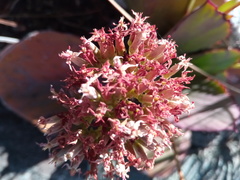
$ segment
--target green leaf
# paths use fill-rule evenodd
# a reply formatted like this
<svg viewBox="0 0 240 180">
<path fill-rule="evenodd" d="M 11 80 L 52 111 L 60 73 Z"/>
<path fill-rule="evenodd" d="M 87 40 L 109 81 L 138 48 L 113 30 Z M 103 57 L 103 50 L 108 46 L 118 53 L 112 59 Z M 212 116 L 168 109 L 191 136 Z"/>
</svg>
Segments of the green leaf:
<svg viewBox="0 0 240 180">
<path fill-rule="evenodd" d="M 229 12 L 235 8 L 240 5 L 240 2 L 237 0 L 231 0 L 227 2 L 220 6 L 218 9 L 220 12 L 228 13 Z"/>
<path fill-rule="evenodd" d="M 195 55 L 192 55 L 192 59 L 193 58 L 191 62 L 197 66 L 210 74 L 214 75 L 222 72 L 231 66 L 238 60 L 240 59 L 240 51 L 236 49 L 227 50 L 225 49 L 218 49 L 209 51 L 199 54 Z"/>
<path fill-rule="evenodd" d="M 231 26 L 229 21 L 224 18 L 226 15 L 216 10 L 216 8 L 211 2 L 206 2 L 205 4 L 185 18 L 175 27 L 169 33 L 172 37 L 177 43 L 183 52 L 189 53 L 211 48 L 216 42 L 223 40 L 229 35 Z"/>
<path fill-rule="evenodd" d="M 206 77 L 201 76 L 201 75 L 196 75 L 196 77 L 193 81 L 190 86 L 191 86 L 191 91 L 195 91 L 204 92 L 204 93 L 216 95 L 226 93 L 226 87 L 219 82 L 220 81 L 214 80 L 206 79 Z M 200 76 L 200 78 L 198 77 Z"/>
<path fill-rule="evenodd" d="M 158 31 L 160 35 L 164 35 L 186 14 L 188 7 L 188 6 L 191 1 L 192 0 L 181 0 L 150 0 L 152 1 L 146 0 L 125 0 L 126 3 L 129 9 L 132 9 L 137 12 L 143 12 L 145 17 L 146 16 L 150 16 L 149 21 L 153 24 L 154 24 L 158 27 Z"/>
</svg>

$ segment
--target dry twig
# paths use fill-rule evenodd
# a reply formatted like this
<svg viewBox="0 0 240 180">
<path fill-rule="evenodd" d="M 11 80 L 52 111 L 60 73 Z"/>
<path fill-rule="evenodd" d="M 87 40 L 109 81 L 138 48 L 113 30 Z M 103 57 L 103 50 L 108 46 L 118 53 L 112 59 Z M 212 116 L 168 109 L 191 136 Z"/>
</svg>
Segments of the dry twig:
<svg viewBox="0 0 240 180">
<path fill-rule="evenodd" d="M 16 28 L 18 26 L 16 22 L 8 20 L 7 20 L 0 18 L 0 24 L 12 27 Z"/>
<path fill-rule="evenodd" d="M 114 0 L 107 0 L 123 15 L 123 16 L 131 22 L 133 19 L 133 17 L 128 13 Z"/>
</svg>

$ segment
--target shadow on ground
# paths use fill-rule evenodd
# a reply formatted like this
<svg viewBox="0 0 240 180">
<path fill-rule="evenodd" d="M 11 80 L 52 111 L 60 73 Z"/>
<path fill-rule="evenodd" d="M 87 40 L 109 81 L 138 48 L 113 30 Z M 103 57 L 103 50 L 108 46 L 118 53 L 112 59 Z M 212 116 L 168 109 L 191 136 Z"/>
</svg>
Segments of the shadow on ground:
<svg viewBox="0 0 240 180">
<path fill-rule="evenodd" d="M 48 157 L 48 153 L 43 151 L 39 147 L 35 142 L 43 142 L 44 138 L 41 132 L 35 127 L 31 124 L 25 121 L 19 117 L 15 115 L 8 110 L 4 108 L 1 103 L 0 108 L 0 146 L 2 150 L 1 154 L 5 153 L 9 154 L 7 159 L 8 165 L 1 171 L 1 177 L 8 173 L 14 172 L 15 173 L 20 173 L 26 171 L 30 167 L 40 162 Z"/>
</svg>

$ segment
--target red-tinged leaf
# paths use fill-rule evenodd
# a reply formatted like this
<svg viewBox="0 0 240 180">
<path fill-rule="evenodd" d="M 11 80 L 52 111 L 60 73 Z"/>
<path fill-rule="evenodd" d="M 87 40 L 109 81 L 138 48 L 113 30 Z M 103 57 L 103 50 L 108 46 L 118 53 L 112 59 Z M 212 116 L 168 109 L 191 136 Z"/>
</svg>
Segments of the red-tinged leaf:
<svg viewBox="0 0 240 180">
<path fill-rule="evenodd" d="M 240 60 L 240 51 L 237 49 L 229 49 L 231 50 L 223 49 L 214 49 L 216 50 L 212 50 L 201 53 L 200 54 L 192 55 L 192 59 L 191 63 L 192 63 L 205 71 L 210 74 L 214 75 L 220 73 L 232 66 L 233 64 L 239 60 Z"/>
<path fill-rule="evenodd" d="M 195 11 L 190 14 L 181 21 L 177 26 L 172 29 L 169 33 L 184 53 L 194 52 L 210 48 L 217 42 L 225 39 L 230 33 L 231 26 L 229 21 L 225 19 L 225 14 L 218 11 L 214 5 L 208 1 L 208 2 Z"/>
<path fill-rule="evenodd" d="M 150 0 L 152 1 L 146 0 L 125 0 L 126 3 L 129 9 L 132 9 L 137 12 L 143 12 L 144 16 L 149 16 L 149 21 L 153 24 L 155 24 L 158 28 L 158 32 L 162 35 L 166 34 L 186 13 L 189 3 L 192 0 L 181 0 L 181 3 L 179 3 L 179 0 Z"/>
<path fill-rule="evenodd" d="M 210 132 L 215 131 L 230 130 L 234 130 L 235 126 L 235 124 L 239 119 L 240 113 L 238 108 L 236 104 L 234 104 L 229 96 L 225 94 L 213 95 L 208 94 L 200 92 L 193 92 L 189 94 L 190 99 L 195 102 L 195 109 L 190 113 L 191 114 L 181 118 L 181 120 L 175 125 L 181 128 L 186 130 L 199 131 L 203 131 Z"/>
<path fill-rule="evenodd" d="M 18 43 L 3 50 L 0 55 L 0 97 L 6 106 L 22 117 L 33 122 L 41 116 L 48 116 L 56 113 L 61 110 L 61 106 L 54 101 L 47 98 L 51 95 L 50 90 L 50 84 L 58 88 L 61 80 L 65 79 L 69 71 L 65 61 L 58 56 L 58 54 L 67 49 L 69 45 L 76 50 L 80 42 L 78 38 L 72 35 L 53 32 L 40 32 L 25 39 Z"/>
</svg>

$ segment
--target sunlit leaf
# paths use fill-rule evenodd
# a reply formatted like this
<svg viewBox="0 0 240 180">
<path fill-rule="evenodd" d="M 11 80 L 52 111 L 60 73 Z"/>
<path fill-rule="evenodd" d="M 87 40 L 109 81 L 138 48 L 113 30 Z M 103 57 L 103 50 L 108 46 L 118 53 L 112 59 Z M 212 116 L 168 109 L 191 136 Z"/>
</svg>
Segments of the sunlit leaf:
<svg viewBox="0 0 240 180">
<path fill-rule="evenodd" d="M 47 98 L 51 95 L 50 90 L 51 83 L 55 88 L 60 87 L 59 81 L 65 79 L 69 71 L 65 61 L 58 57 L 59 53 L 68 48 L 69 45 L 75 49 L 77 49 L 79 42 L 79 38 L 71 35 L 52 32 L 40 32 L 23 40 L 19 43 L 11 46 L 3 50 L 0 55 L 0 70 L 1 74 L 0 79 L 0 97 L 6 106 L 24 118 L 31 121 L 38 118 L 43 115 L 47 116 L 59 112 L 61 108 L 56 102 Z"/>
<path fill-rule="evenodd" d="M 216 7 L 211 4 L 212 3 L 207 2 L 205 4 L 185 18 L 175 27 L 169 32 L 169 33 L 179 46 L 184 53 L 194 52 L 210 48 L 217 42 L 225 39 L 229 35 L 231 26 L 230 27 L 230 22 L 226 20 L 224 14 L 216 11 Z"/>
<path fill-rule="evenodd" d="M 192 61 L 191 62 L 200 68 L 209 73 L 213 75 L 216 74 L 221 73 L 225 70 L 230 67 L 238 60 L 240 60 L 240 51 L 236 49 L 226 50 L 228 49 L 214 49 L 216 50 L 206 51 L 206 52 L 190 56 L 192 57 Z"/>
<path fill-rule="evenodd" d="M 240 5 L 240 2 L 237 0 L 231 0 L 223 4 L 219 7 L 218 8 L 219 11 L 222 12 L 227 13 L 234 9 L 235 8 Z"/>
</svg>

